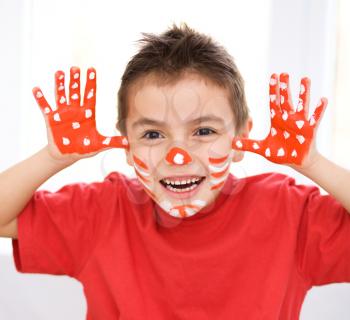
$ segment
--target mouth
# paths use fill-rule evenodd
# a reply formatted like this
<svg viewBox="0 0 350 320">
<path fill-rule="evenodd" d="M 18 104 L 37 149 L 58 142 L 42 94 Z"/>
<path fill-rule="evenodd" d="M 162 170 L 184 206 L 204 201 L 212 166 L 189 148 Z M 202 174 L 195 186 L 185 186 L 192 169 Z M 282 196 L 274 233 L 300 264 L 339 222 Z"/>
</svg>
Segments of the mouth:
<svg viewBox="0 0 350 320">
<path fill-rule="evenodd" d="M 189 176 L 185 177 L 171 177 L 162 179 L 159 181 L 163 187 L 170 191 L 178 193 L 182 193 L 191 191 L 195 189 L 205 180 L 204 176 Z"/>
</svg>

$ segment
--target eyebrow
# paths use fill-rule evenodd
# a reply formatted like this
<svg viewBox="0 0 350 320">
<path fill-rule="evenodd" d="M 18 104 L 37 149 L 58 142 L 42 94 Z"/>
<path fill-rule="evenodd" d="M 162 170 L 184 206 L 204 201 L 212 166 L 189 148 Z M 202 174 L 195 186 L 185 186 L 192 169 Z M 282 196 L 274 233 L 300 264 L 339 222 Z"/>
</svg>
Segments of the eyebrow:
<svg viewBox="0 0 350 320">
<path fill-rule="evenodd" d="M 132 124 L 132 128 L 134 129 L 139 126 L 148 125 L 152 125 L 161 127 L 165 127 L 166 126 L 166 122 L 144 117 L 136 121 Z M 224 124 L 224 120 L 221 118 L 214 115 L 208 115 L 200 117 L 187 121 L 186 124 L 193 124 L 205 122 L 216 122 L 222 124 Z"/>
</svg>

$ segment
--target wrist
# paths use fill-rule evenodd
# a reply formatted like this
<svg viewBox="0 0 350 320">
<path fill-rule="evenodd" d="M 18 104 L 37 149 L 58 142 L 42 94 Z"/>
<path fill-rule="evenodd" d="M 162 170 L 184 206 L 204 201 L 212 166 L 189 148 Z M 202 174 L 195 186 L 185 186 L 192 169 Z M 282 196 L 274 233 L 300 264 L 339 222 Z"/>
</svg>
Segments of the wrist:
<svg viewBox="0 0 350 320">
<path fill-rule="evenodd" d="M 54 157 L 51 153 L 47 144 L 44 148 L 39 151 L 42 155 L 46 161 L 47 161 L 51 164 L 56 168 L 58 169 L 62 169 L 71 165 L 77 161 L 77 159 L 67 158 L 63 158 L 59 159 Z"/>
</svg>

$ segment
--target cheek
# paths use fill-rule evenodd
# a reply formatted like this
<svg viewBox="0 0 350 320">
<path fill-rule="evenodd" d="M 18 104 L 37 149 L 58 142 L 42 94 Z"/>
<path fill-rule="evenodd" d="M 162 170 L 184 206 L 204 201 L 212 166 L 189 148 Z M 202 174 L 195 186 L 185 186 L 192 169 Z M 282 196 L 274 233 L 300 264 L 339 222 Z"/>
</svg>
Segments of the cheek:
<svg viewBox="0 0 350 320">
<path fill-rule="evenodd" d="M 212 165 L 215 164 L 219 164 L 222 159 L 226 159 L 232 152 L 232 141 L 230 137 L 228 136 L 221 136 L 220 138 L 212 142 L 209 146 L 202 150 L 201 154 L 199 154 L 199 159 L 204 159 L 201 161 L 205 162 L 206 167 L 208 167 L 210 171 L 211 169 L 212 171 Z"/>
<path fill-rule="evenodd" d="M 139 147 L 135 149 L 134 149 L 132 153 L 132 157 L 134 162 L 134 166 L 136 170 L 138 166 L 139 167 L 138 163 L 142 162 L 143 167 L 142 168 L 147 172 L 149 176 L 149 180 L 152 180 L 152 177 L 155 173 L 155 171 L 159 165 L 159 163 L 164 155 L 164 152 L 155 147 Z"/>
</svg>

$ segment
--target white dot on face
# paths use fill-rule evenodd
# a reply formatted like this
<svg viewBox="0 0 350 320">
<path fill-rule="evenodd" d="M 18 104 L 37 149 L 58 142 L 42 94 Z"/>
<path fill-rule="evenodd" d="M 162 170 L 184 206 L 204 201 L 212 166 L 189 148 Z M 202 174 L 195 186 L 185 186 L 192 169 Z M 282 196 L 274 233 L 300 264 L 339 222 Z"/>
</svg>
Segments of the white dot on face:
<svg viewBox="0 0 350 320">
<path fill-rule="evenodd" d="M 45 107 L 44 110 L 45 115 L 46 114 L 50 113 L 50 108 L 49 107 Z"/>
<path fill-rule="evenodd" d="M 36 97 L 40 99 L 41 97 L 42 99 L 43 95 L 39 90 L 36 94 Z"/>
<path fill-rule="evenodd" d="M 62 141 L 64 145 L 69 145 L 70 144 L 70 140 L 68 138 L 64 137 L 63 136 Z"/>
<path fill-rule="evenodd" d="M 293 156 L 291 157 L 297 157 L 297 153 L 295 149 L 293 150 L 291 155 Z"/>
<path fill-rule="evenodd" d="M 238 148 L 242 148 L 243 145 L 241 141 L 239 140 L 237 140 L 236 143 L 235 143 Z"/>
<path fill-rule="evenodd" d="M 278 133 L 277 132 L 275 128 L 273 126 L 271 129 L 271 135 L 274 136 Z"/>
<path fill-rule="evenodd" d="M 305 86 L 302 84 L 301 83 L 300 90 L 300 94 L 304 94 L 305 90 Z"/>
<path fill-rule="evenodd" d="M 59 77 L 59 80 L 63 80 L 64 76 L 62 73 Z"/>
<path fill-rule="evenodd" d="M 270 95 L 270 100 L 271 102 L 275 102 L 276 100 L 276 96 L 277 95 L 274 94 Z"/>
<path fill-rule="evenodd" d="M 71 97 L 71 99 L 76 100 L 79 98 L 78 94 L 73 94 Z"/>
<path fill-rule="evenodd" d="M 58 86 L 58 91 L 63 91 L 64 89 L 64 87 L 61 83 L 59 87 Z"/>
<path fill-rule="evenodd" d="M 59 113 L 55 113 L 53 117 L 54 120 L 57 121 L 61 121 Z"/>
<path fill-rule="evenodd" d="M 295 122 L 298 128 L 301 129 L 303 127 L 304 123 L 304 121 L 303 120 L 299 120 Z"/>
<path fill-rule="evenodd" d="M 78 83 L 76 82 L 72 84 L 74 85 L 71 86 L 72 89 L 74 89 L 78 88 Z"/>
<path fill-rule="evenodd" d="M 91 145 L 90 144 L 90 139 L 86 138 L 84 138 L 83 143 L 85 146 Z"/>
<path fill-rule="evenodd" d="M 271 156 L 271 152 L 269 148 L 268 147 L 265 151 L 265 155 L 266 157 L 270 157 Z"/>
<path fill-rule="evenodd" d="M 284 99 L 285 101 L 283 94 L 280 98 L 281 104 L 284 104 Z"/>
<path fill-rule="evenodd" d="M 75 73 L 73 76 L 74 79 L 78 79 L 79 77 L 79 73 Z"/>
<path fill-rule="evenodd" d="M 79 122 L 73 122 L 72 124 L 72 128 L 75 129 L 81 128 L 80 127 L 80 126 Z"/>
<path fill-rule="evenodd" d="M 184 162 L 184 156 L 181 154 L 177 153 L 174 157 L 173 159 L 174 163 L 179 164 L 183 164 Z"/>
<path fill-rule="evenodd" d="M 63 104 L 67 101 L 66 100 L 64 96 L 62 96 L 59 101 L 61 103 L 59 104 Z"/>
<path fill-rule="evenodd" d="M 86 118 L 90 118 L 92 115 L 92 110 L 90 109 L 86 109 L 85 112 L 85 116 Z"/>
<path fill-rule="evenodd" d="M 94 94 L 94 91 L 95 90 L 91 89 L 88 94 L 87 97 L 87 99 L 91 99 L 92 98 Z"/>
<path fill-rule="evenodd" d="M 109 144 L 111 140 L 111 137 L 107 137 L 106 139 L 103 139 L 105 140 L 101 143 L 105 145 L 109 145 Z"/>
<path fill-rule="evenodd" d="M 95 78 L 95 72 L 91 72 L 89 75 L 89 79 L 92 80 Z"/>
</svg>

